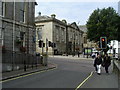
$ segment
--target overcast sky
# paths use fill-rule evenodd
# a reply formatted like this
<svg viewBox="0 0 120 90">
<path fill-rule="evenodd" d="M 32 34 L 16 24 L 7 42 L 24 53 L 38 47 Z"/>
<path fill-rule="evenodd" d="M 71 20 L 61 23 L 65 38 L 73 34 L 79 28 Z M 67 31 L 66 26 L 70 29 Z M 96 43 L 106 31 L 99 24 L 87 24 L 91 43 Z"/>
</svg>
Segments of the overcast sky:
<svg viewBox="0 0 120 90">
<path fill-rule="evenodd" d="M 63 0 L 58 1 L 60 0 L 48 0 L 50 1 L 45 0 L 43 1 L 37 0 L 35 1 L 39 4 L 36 6 L 35 15 L 36 16 L 38 16 L 38 12 L 41 12 L 41 15 L 45 15 L 50 16 L 52 14 L 56 14 L 56 18 L 60 20 L 65 19 L 66 19 L 68 23 L 76 22 L 77 24 L 81 25 L 85 25 L 90 15 L 95 9 L 100 8 L 100 9 L 104 8 L 113 7 L 116 11 L 117 13 L 118 11 L 118 1 L 120 0 L 102 0 L 104 1 L 100 0 L 101 1 L 97 0 L 98 1 L 92 0 L 77 0 L 77 1 L 75 0 L 71 1 L 73 0 L 66 1 L 68 0 L 61 1 Z M 84 1 L 86 2 L 83 2 Z"/>
</svg>

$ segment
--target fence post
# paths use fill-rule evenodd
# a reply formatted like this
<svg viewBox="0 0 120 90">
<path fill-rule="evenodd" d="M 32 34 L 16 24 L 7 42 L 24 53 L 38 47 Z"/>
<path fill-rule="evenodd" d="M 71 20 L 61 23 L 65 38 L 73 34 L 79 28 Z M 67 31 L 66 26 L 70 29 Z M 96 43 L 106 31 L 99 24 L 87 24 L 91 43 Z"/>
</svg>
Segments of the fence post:
<svg viewBox="0 0 120 90">
<path fill-rule="evenodd" d="M 32 70 L 33 68 L 33 67 L 34 55 L 32 55 L 32 61 L 31 59 L 32 66 Z"/>
<path fill-rule="evenodd" d="M 14 69 L 14 51 L 12 51 L 12 72 Z"/>
<path fill-rule="evenodd" d="M 26 71 L 26 55 L 25 53 L 24 64 L 24 71 Z"/>
<path fill-rule="evenodd" d="M 37 70 L 37 60 L 38 56 L 35 56 L 35 58 L 36 68 Z"/>
</svg>

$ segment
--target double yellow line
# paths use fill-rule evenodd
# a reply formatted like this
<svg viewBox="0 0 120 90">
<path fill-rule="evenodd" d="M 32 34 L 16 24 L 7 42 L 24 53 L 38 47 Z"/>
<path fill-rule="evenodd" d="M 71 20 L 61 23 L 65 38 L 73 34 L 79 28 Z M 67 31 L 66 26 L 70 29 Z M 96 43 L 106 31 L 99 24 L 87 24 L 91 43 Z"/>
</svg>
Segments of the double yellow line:
<svg viewBox="0 0 120 90">
<path fill-rule="evenodd" d="M 79 85 L 75 90 L 79 89 L 89 78 L 93 75 L 93 70 L 88 77 L 81 83 Z"/>
<path fill-rule="evenodd" d="M 36 74 L 44 72 L 53 70 L 57 68 L 56 66 L 55 68 L 51 69 L 49 69 L 41 71 L 31 73 L 26 75 L 20 76 L 13 78 L 5 80 L 1 80 L 0 83 L 6 82 L 9 81 L 14 80 L 25 77 Z"/>
</svg>

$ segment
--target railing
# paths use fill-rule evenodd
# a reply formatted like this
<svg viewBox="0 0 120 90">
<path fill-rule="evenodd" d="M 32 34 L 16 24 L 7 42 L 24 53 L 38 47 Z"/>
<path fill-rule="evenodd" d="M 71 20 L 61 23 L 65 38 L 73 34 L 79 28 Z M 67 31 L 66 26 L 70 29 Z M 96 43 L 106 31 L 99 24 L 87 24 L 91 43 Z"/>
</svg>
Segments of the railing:
<svg viewBox="0 0 120 90">
<path fill-rule="evenodd" d="M 37 69 L 38 65 L 41 65 L 42 64 L 42 60 L 40 56 L 33 55 L 24 53 L 10 51 L 6 51 L 2 53 L 2 72 L 11 71 L 23 69 L 25 72 L 28 68 L 32 68 L 36 67 Z"/>
</svg>

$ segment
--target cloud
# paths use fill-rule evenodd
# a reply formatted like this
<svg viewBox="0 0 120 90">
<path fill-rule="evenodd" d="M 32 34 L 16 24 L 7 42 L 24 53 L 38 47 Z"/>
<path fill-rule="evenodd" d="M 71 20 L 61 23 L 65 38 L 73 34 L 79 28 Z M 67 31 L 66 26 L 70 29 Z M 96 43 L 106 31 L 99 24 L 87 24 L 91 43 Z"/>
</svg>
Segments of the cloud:
<svg viewBox="0 0 120 90">
<path fill-rule="evenodd" d="M 52 14 L 56 14 L 56 18 L 60 20 L 65 19 L 66 19 L 68 23 L 73 22 L 80 22 L 80 24 L 86 24 L 86 22 L 90 15 L 95 9 L 100 8 L 100 9 L 102 8 L 106 8 L 111 6 L 115 8 L 116 11 L 117 7 L 117 3 L 115 1 L 114 3 L 108 2 L 107 3 L 103 2 L 97 3 L 99 2 L 83 2 L 85 3 L 81 2 L 79 3 L 77 2 L 38 2 L 38 6 L 36 6 L 36 12 L 38 13 L 39 10 L 42 14 L 42 15 L 46 15 L 50 16 Z"/>
<path fill-rule="evenodd" d="M 118 2 L 120 0 L 3 0 L 1 1 L 8 2 L 36 2 L 34 1 L 39 2 Z"/>
<path fill-rule="evenodd" d="M 38 2 L 118 2 L 120 0 L 35 0 Z"/>
</svg>

